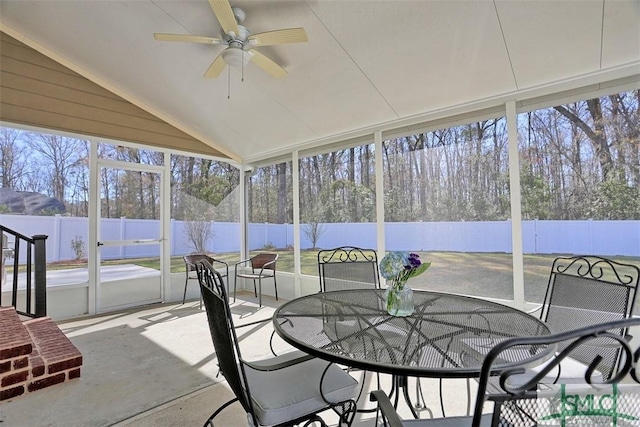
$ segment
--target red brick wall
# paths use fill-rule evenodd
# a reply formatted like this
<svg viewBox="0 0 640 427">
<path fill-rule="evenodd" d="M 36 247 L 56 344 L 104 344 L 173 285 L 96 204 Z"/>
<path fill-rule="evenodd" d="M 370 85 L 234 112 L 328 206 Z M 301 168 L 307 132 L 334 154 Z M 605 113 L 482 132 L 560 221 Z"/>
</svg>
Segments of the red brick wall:
<svg viewBox="0 0 640 427">
<path fill-rule="evenodd" d="M 18 396 L 73 379 L 79 378 L 82 361 L 82 355 L 52 320 L 48 317 L 33 319 L 22 322 L 13 307 L 0 307 L 0 401 L 11 399 Z"/>
</svg>

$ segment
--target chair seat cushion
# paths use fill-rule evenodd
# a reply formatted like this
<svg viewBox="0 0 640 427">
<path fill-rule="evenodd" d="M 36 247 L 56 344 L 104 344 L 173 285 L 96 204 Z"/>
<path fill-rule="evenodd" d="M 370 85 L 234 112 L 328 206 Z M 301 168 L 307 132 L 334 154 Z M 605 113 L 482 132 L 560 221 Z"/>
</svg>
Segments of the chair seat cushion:
<svg viewBox="0 0 640 427">
<path fill-rule="evenodd" d="M 321 411 L 328 407 L 320 392 L 321 378 L 323 396 L 330 402 L 339 402 L 354 399 L 358 390 L 358 382 L 351 376 L 335 365 L 320 359 L 313 359 L 278 370 L 272 371 L 259 371 L 245 366 L 246 377 L 249 384 L 254 411 L 261 425 L 275 425 Z M 266 366 L 305 356 L 302 352 L 295 351 L 261 362 L 250 362 L 257 365 Z M 322 377 L 328 365 L 328 372 Z"/>
</svg>

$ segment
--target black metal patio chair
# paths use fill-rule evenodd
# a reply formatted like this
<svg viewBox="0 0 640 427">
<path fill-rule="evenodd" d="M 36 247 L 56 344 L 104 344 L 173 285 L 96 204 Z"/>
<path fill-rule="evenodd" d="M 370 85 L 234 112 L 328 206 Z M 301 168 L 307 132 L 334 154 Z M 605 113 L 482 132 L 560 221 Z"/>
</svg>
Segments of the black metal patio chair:
<svg viewBox="0 0 640 427">
<path fill-rule="evenodd" d="M 596 256 L 557 257 L 552 265 L 547 288 L 543 304 L 533 312 L 540 311 L 540 319 L 545 322 L 553 333 L 557 333 L 581 327 L 628 318 L 634 313 L 637 289 L 640 282 L 640 270 L 636 265 L 622 263 Z M 597 368 L 597 372 L 605 380 L 609 378 L 615 370 L 621 354 L 619 348 L 603 349 L 583 347 L 571 354 L 551 375 L 565 383 L 576 377 L 580 378 L 584 364 L 591 361 L 596 350 L 602 359 Z M 559 344 L 559 352 L 569 344 Z M 621 329 L 621 335 L 626 335 L 628 331 Z M 549 377 L 544 382 L 551 382 Z"/>
<path fill-rule="evenodd" d="M 320 292 L 348 289 L 371 288 L 380 288 L 377 254 L 375 250 L 348 246 L 343 246 L 332 249 L 320 250 L 317 255 L 320 286 Z"/>
<path fill-rule="evenodd" d="M 489 351 L 484 359 L 479 380 L 473 415 L 431 419 L 403 420 L 397 413 L 386 394 L 382 390 L 372 391 L 371 399 L 377 401 L 386 425 L 393 427 L 471 426 L 476 427 L 534 427 L 552 421 L 557 425 L 603 426 L 618 425 L 614 420 L 630 422 L 624 425 L 640 425 L 640 381 L 638 377 L 637 364 L 640 353 L 638 345 L 633 346 L 621 333 L 632 326 L 640 326 L 640 318 L 629 318 L 622 320 L 602 323 L 545 336 L 509 338 L 499 342 Z M 586 353 L 593 356 L 584 366 L 580 383 L 551 385 L 541 382 L 567 358 Z M 534 361 L 521 359 L 506 370 L 497 373 L 493 365 L 498 360 L 510 360 L 510 354 L 523 351 L 550 354 L 551 358 L 544 368 L 532 376 L 528 375 L 528 365 Z M 621 362 L 613 373 L 605 381 L 600 374 L 594 376 L 609 348 L 615 348 L 621 355 Z M 490 383 L 499 385 L 499 389 L 488 392 Z"/>
<path fill-rule="evenodd" d="M 196 266 L 212 339 L 219 368 L 235 397 L 217 408 L 205 423 L 205 427 L 213 427 L 213 420 L 220 412 L 235 402 L 239 402 L 248 417 L 251 426 L 291 426 L 304 423 L 305 426 L 317 422 L 326 427 L 325 423 L 318 414 L 328 409 L 332 409 L 341 416 L 339 425 L 345 424 L 350 425 L 355 414 L 355 397 L 358 387 L 358 381 L 333 364 L 297 351 L 291 352 L 270 359 L 257 361 L 247 361 L 242 357 L 228 301 L 228 297 L 220 274 L 205 260 L 200 260 Z"/>
<path fill-rule="evenodd" d="M 553 261 L 543 302 L 540 306 L 528 313 L 532 314 L 540 312 L 540 319 L 546 323 L 552 332 L 557 333 L 595 324 L 628 318 L 634 311 L 637 287 L 640 281 L 640 269 L 634 265 L 617 262 L 597 256 L 574 256 L 572 257 L 558 257 Z M 614 371 L 619 360 L 620 352 L 618 348 L 598 349 L 594 347 L 583 347 L 575 351 L 544 378 L 543 383 L 552 383 L 557 382 L 568 383 L 581 380 L 585 364 L 592 360 L 596 350 L 602 358 L 595 373 L 605 380 L 609 378 Z M 543 367 L 531 369 L 528 375 L 532 376 Z M 621 336 L 627 336 L 627 330 L 619 330 Z M 471 389 L 467 386 L 467 393 Z M 559 351 L 563 348 L 560 344 Z"/>
</svg>

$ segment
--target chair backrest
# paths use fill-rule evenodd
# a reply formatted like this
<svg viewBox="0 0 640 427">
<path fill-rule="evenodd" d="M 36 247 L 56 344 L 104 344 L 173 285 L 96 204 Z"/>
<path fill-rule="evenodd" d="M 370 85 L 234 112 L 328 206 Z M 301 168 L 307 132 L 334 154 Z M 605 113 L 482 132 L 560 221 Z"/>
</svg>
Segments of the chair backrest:
<svg viewBox="0 0 640 427">
<path fill-rule="evenodd" d="M 557 257 L 553 263 L 541 314 L 541 318 L 549 327 L 553 333 L 565 331 L 585 326 L 624 319 L 630 316 L 633 312 L 638 284 L 640 280 L 640 269 L 634 265 L 621 263 L 595 256 Z M 612 349 L 607 352 L 599 352 L 603 359 L 598 369 L 606 379 L 610 376 L 618 363 L 619 349 Z M 572 357 L 584 363 L 593 360 L 595 349 L 584 347 L 572 353 Z M 568 344 L 564 343 L 559 346 L 560 351 Z M 620 334 L 627 333 L 621 329 Z"/>
<path fill-rule="evenodd" d="M 249 402 L 251 401 L 243 365 L 239 363 L 241 355 L 225 288 L 221 276 L 205 258 L 195 263 L 209 325 L 211 335 L 219 368 L 232 390 L 247 413 L 253 416 L 253 410 Z M 255 426 L 257 422 L 254 417 Z"/>
<path fill-rule="evenodd" d="M 193 254 L 185 255 L 183 258 L 185 262 L 186 267 L 188 271 L 196 271 L 196 266 L 197 262 L 204 260 L 209 261 L 207 262 L 212 263 L 213 259 L 208 255 L 204 254 L 196 253 L 198 254 Z"/>
<path fill-rule="evenodd" d="M 379 288 L 379 278 L 377 254 L 375 250 L 371 249 L 366 249 L 348 246 L 345 246 L 332 249 L 319 251 L 317 256 L 318 260 L 318 268 L 320 284 L 320 292 L 346 289 L 369 288 Z"/>
<path fill-rule="evenodd" d="M 599 364 L 599 358 L 597 354 L 585 365 L 584 380 L 583 384 L 572 384 L 565 390 L 571 390 L 584 402 L 589 401 L 588 394 L 597 395 L 599 391 L 613 389 L 602 384 L 619 384 L 624 378 L 624 383 L 633 386 L 627 397 L 626 408 L 618 407 L 618 412 L 632 407 L 636 416 L 640 416 L 640 381 L 637 376 L 635 354 L 640 351 L 637 345 L 632 346 L 630 342 L 619 334 L 619 330 L 625 330 L 631 326 L 640 325 L 640 318 L 630 318 L 611 322 L 603 323 L 545 336 L 509 338 L 499 343 L 488 352 L 484 360 L 479 381 L 472 425 L 479 426 L 484 403 L 488 400 L 494 402 L 492 426 L 533 426 L 544 417 L 556 416 L 562 407 L 558 407 L 559 390 L 563 389 L 564 385 L 544 386 L 548 391 L 537 391 L 539 382 L 561 363 L 567 357 L 573 357 L 573 352 L 585 347 L 598 346 L 604 342 L 608 346 L 615 346 L 624 356 L 624 362 L 619 365 L 615 373 L 603 382 L 596 384 L 592 381 L 592 374 Z M 543 368 L 533 376 L 529 369 L 531 361 L 521 360 L 505 371 L 499 372 L 499 382 L 492 379 L 491 384 L 499 384 L 501 390 L 487 395 L 487 389 L 491 376 L 496 374 L 493 364 L 498 360 L 508 360 L 509 353 L 527 351 L 538 354 L 552 354 L 551 358 Z M 565 349 L 558 353 L 554 350 L 561 347 Z M 578 425 L 587 425 L 586 420 Z M 575 396 L 569 395 L 575 403 Z M 571 405 L 572 401 L 566 401 L 567 405 Z M 563 416 L 572 415 L 568 411 Z M 560 425 L 556 419 L 556 425 Z"/>
<path fill-rule="evenodd" d="M 252 269 L 260 269 L 271 270 L 276 271 L 276 262 L 278 258 L 278 254 L 272 253 L 261 253 L 256 255 L 251 258 L 251 263 Z"/>
</svg>

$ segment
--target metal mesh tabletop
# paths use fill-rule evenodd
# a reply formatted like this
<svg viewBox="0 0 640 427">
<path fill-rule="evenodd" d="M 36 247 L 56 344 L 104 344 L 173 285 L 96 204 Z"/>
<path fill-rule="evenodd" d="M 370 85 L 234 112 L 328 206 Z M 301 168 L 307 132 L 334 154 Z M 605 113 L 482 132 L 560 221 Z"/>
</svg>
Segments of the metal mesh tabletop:
<svg viewBox="0 0 640 427">
<path fill-rule="evenodd" d="M 367 290 L 360 289 L 313 294 L 293 300 L 281 306 L 274 315 L 274 325 L 277 332 L 283 339 L 295 347 L 320 358 L 353 367 L 390 374 L 429 377 L 473 377 L 479 375 L 484 355 L 500 340 L 516 336 L 545 335 L 551 333 L 544 323 L 529 314 L 504 305 L 469 297 L 425 291 L 414 291 L 415 312 L 407 317 L 395 317 L 388 314 L 385 309 L 384 290 Z M 532 365 L 544 360 L 554 349 L 544 347 L 515 348 L 496 365 L 496 370 L 508 368 L 512 363 L 530 359 Z"/>
</svg>

